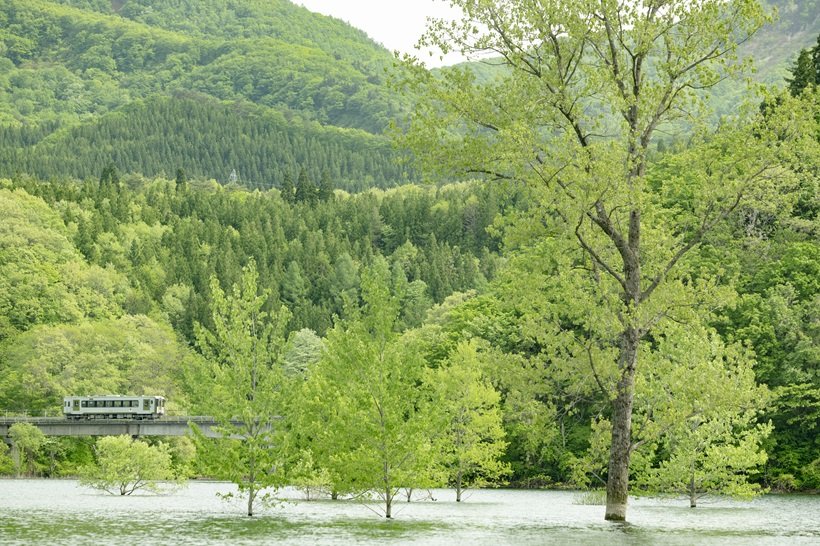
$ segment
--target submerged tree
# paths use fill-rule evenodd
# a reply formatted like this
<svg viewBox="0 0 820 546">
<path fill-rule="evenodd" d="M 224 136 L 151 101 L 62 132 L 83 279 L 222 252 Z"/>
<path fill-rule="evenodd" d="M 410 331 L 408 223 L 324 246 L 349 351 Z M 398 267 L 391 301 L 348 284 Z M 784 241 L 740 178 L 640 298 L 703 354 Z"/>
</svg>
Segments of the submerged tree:
<svg viewBox="0 0 820 546">
<path fill-rule="evenodd" d="M 511 471 L 508 465 L 500 460 L 506 448 L 500 408 L 500 395 L 484 377 L 480 368 L 481 364 L 475 343 L 464 342 L 459 344 L 443 366 L 430 372 L 426 379 L 434 393 L 432 414 L 436 414 L 432 421 L 441 424 L 436 436 L 434 448 L 438 461 L 444 468 L 449 481 L 456 490 L 456 501 L 461 503 L 463 491 L 469 487 L 478 487 L 497 482 Z"/>
<path fill-rule="evenodd" d="M 299 427 L 318 467 L 327 469 L 333 490 L 360 494 L 374 493 L 383 505 L 384 516 L 391 519 L 394 500 L 401 487 L 429 486 L 431 467 L 430 420 L 422 409 L 425 398 L 421 384 L 424 362 L 417 353 L 403 344 L 396 329 L 400 308 L 399 297 L 390 293 L 390 273 L 385 259 L 378 259 L 362 276 L 362 308 L 348 308 L 347 318 L 336 325 L 328 334 L 322 359 L 309 371 L 302 401 Z"/>
<path fill-rule="evenodd" d="M 679 266 L 706 235 L 751 196 L 760 196 L 771 179 L 772 154 L 764 131 L 736 135 L 726 130 L 705 140 L 710 145 L 681 176 L 686 179 L 687 199 L 677 208 L 660 199 L 646 177 L 657 129 L 690 117 L 704 102 L 699 90 L 706 89 L 737 72 L 735 49 L 767 20 L 757 0 L 647 1 L 625 3 L 612 0 L 555 2 L 454 0 L 452 4 L 464 12 L 460 22 L 434 21 L 420 43 L 472 55 L 493 56 L 488 62 L 503 65 L 497 76 L 480 86 L 470 69 L 455 68 L 434 76 L 413 60 L 407 63 L 415 74 L 406 83 L 423 97 L 416 107 L 406 140 L 427 163 L 443 170 L 529 183 L 533 192 L 532 212 L 540 224 L 548 226 L 546 237 L 570 237 L 584 257 L 573 266 L 587 271 L 599 304 L 617 321 L 617 383 L 612 404 L 612 438 L 608 469 L 606 520 L 626 520 L 635 382 L 639 367 L 639 345 L 675 308 L 692 304 L 697 295 L 689 283 L 681 282 Z"/>
<path fill-rule="evenodd" d="M 134 439 L 127 435 L 100 438 L 95 446 L 96 465 L 84 468 L 79 483 L 110 493 L 123 496 L 130 495 L 140 489 L 155 491 L 161 490 L 160 481 L 176 480 L 172 465 L 171 451 L 168 445 L 163 443 L 153 446 L 139 440 Z"/>
<path fill-rule="evenodd" d="M 226 296 L 215 277 L 211 281 L 214 330 L 210 331 L 201 326 L 197 327 L 197 342 L 206 360 L 206 364 L 190 371 L 189 385 L 198 406 L 216 418 L 223 438 L 215 447 L 199 436 L 204 459 L 210 462 L 210 469 L 216 476 L 236 483 L 240 491 L 247 494 L 247 514 L 253 516 L 255 502 L 261 490 L 281 485 L 284 479 L 282 445 L 277 442 L 279 421 L 284 411 L 285 372 L 282 356 L 285 345 L 284 331 L 290 314 L 284 306 L 275 307 L 271 314 L 263 310 L 269 298 L 269 291 L 259 292 L 255 262 L 243 268 L 241 279 Z"/>
<path fill-rule="evenodd" d="M 659 462 L 638 469 L 636 481 L 639 487 L 655 492 L 687 495 L 693 508 L 704 495 L 720 495 L 749 498 L 762 491 L 759 484 L 751 483 L 750 479 L 768 459 L 761 445 L 771 431 L 771 424 L 757 424 L 758 415 L 770 398 L 768 388 L 756 384 L 751 355 L 739 346 L 725 345 L 716 333 L 690 322 L 686 327 L 674 323 L 666 324 L 656 332 L 653 354 L 646 356 L 653 365 L 644 371 L 636 402 L 637 426 L 635 435 L 639 443 L 653 445 L 642 457 Z"/>
<path fill-rule="evenodd" d="M 652 345 L 644 344 L 642 350 L 644 361 L 651 363 L 640 371 L 637 380 L 635 407 L 634 451 L 630 470 L 638 492 L 645 494 L 685 495 L 693 508 L 701 497 L 709 495 L 749 498 L 764 490 L 751 480 L 768 458 L 761 445 L 771 431 L 771 424 L 757 423 L 758 415 L 770 398 L 768 388 L 756 384 L 750 354 L 739 346 L 724 344 L 717 334 L 692 320 L 685 326 L 670 322 L 656 329 Z M 607 448 L 605 437 L 611 434 L 611 422 L 604 417 L 593 422 L 589 450 L 574 462 L 576 483 L 585 484 L 590 476 L 599 480 L 606 470 Z"/>
</svg>

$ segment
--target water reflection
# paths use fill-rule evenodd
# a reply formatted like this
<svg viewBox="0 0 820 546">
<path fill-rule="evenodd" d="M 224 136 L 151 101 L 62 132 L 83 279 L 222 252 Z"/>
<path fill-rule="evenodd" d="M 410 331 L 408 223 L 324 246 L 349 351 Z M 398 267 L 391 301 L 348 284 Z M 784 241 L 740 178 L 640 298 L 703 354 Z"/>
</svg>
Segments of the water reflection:
<svg viewBox="0 0 820 546">
<path fill-rule="evenodd" d="M 820 496 L 770 496 L 750 502 L 722 501 L 690 510 L 683 502 L 653 499 L 633 499 L 627 524 L 608 524 L 602 520 L 603 506 L 575 505 L 572 492 L 496 490 L 475 492 L 467 502 L 456 504 L 451 491 L 435 491 L 436 501 L 401 503 L 395 508 L 396 520 L 379 519 L 357 501 L 300 501 L 295 491 L 282 492 L 290 499 L 251 518 L 244 517 L 241 505 L 223 502 L 215 494 L 233 490 L 230 484 L 195 482 L 173 495 L 116 497 L 79 487 L 74 481 L 0 480 L 0 544 L 73 544 L 116 545 L 146 538 L 176 544 L 409 544 L 530 545 L 541 544 L 743 544 L 820 543 Z"/>
</svg>

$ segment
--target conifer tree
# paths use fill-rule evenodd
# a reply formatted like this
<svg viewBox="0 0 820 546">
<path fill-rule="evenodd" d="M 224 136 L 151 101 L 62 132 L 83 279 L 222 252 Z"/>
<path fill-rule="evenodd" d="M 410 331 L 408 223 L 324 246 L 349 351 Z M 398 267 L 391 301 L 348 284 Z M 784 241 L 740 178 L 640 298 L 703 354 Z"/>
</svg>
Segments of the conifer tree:
<svg viewBox="0 0 820 546">
<path fill-rule="evenodd" d="M 295 194 L 295 201 L 301 203 L 305 202 L 312 203 L 316 201 L 317 195 L 317 189 L 314 183 L 310 180 L 306 168 L 303 166 L 300 171 L 297 182 Z"/>
<path fill-rule="evenodd" d="M 331 180 L 329 171 L 326 169 L 323 170 L 318 189 L 318 199 L 321 201 L 328 201 L 333 197 L 333 193 L 334 189 L 332 180 Z"/>
<path fill-rule="evenodd" d="M 187 179 L 184 171 L 182 168 L 178 168 L 176 172 L 175 182 L 175 186 L 177 191 L 183 191 L 187 189 Z"/>
<path fill-rule="evenodd" d="M 283 176 L 283 180 L 280 189 L 280 193 L 283 200 L 288 203 L 293 203 L 295 200 L 295 193 L 296 189 L 293 183 L 292 177 L 289 172 L 285 172 Z"/>
</svg>

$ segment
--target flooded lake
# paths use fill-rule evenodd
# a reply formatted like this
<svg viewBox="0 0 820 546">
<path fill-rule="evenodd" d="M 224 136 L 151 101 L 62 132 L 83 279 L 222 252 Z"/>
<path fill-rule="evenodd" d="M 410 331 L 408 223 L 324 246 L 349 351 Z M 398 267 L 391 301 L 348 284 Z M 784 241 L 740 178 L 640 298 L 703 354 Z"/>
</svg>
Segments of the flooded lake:
<svg viewBox="0 0 820 546">
<path fill-rule="evenodd" d="M 135 494 L 129 497 L 116 497 L 80 486 L 72 480 L 0 480 L 0 545 L 119 545 L 149 539 L 155 544 L 189 545 L 254 544 L 369 544 L 490 545 L 591 544 L 612 546 L 622 544 L 820 544 L 820 496 L 771 495 L 748 502 L 721 500 L 690 509 L 686 500 L 630 499 L 629 525 L 610 524 L 603 521 L 604 507 L 577 504 L 578 493 L 559 491 L 487 490 L 468 492 L 466 502 L 456 503 L 454 491 L 433 490 L 436 501 L 400 502 L 394 510 L 395 520 L 388 521 L 375 515 L 366 505 L 356 501 L 304 501 L 295 490 L 283 490 L 280 495 L 290 498 L 249 518 L 243 514 L 243 504 L 223 501 L 216 494 L 235 491 L 231 483 L 195 482 L 170 495 Z"/>
</svg>

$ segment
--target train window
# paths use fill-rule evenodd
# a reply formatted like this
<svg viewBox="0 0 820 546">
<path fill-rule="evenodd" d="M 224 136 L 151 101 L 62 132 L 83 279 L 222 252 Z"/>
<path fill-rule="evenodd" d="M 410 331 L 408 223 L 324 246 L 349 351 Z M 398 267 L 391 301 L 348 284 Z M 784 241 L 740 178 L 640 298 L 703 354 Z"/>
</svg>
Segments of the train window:
<svg viewBox="0 0 820 546">
<path fill-rule="evenodd" d="M 122 402 L 119 400 L 115 401 L 114 402 L 114 407 L 122 407 Z"/>
</svg>

